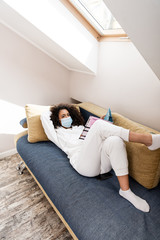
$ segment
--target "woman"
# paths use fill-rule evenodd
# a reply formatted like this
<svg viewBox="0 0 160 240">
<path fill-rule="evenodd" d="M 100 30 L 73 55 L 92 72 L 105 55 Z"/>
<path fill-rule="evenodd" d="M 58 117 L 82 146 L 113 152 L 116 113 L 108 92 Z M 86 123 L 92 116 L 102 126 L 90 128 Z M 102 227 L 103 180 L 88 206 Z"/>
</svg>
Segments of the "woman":
<svg viewBox="0 0 160 240">
<path fill-rule="evenodd" d="M 140 143 L 145 144 L 151 151 L 160 148 L 160 135 L 158 134 L 150 135 L 152 134 L 142 134 L 136 133 L 124 128 L 116 126 L 100 119 L 95 122 L 91 127 L 84 141 L 79 138 L 84 128 L 84 121 L 79 111 L 73 105 L 61 104 L 55 106 L 51 107 L 50 111 L 46 112 L 41 115 L 41 119 L 44 130 L 48 138 L 66 153 L 70 161 L 70 163 L 77 172 L 83 176 L 92 177 L 106 173 L 113 169 L 118 179 L 120 186 L 119 194 L 130 202 L 138 209 L 144 212 L 149 212 L 149 206 L 147 202 L 134 194 L 129 187 L 128 166 L 128 162 L 126 148 L 124 141 Z"/>
</svg>

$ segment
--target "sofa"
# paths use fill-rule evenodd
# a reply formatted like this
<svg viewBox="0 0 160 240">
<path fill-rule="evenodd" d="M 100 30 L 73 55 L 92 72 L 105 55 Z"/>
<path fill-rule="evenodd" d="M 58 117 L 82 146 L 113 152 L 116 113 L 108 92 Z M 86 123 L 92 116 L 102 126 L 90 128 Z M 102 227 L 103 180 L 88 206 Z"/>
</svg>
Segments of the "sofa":
<svg viewBox="0 0 160 240">
<path fill-rule="evenodd" d="M 74 239 L 85 240 L 126 240 L 130 239 L 137 240 L 160 240 L 160 158 L 160 149 L 153 151 L 148 150 L 148 148 L 142 144 L 130 143 L 126 143 L 127 152 L 129 163 L 129 171 L 130 185 L 133 192 L 147 201 L 151 208 L 149 213 L 145 213 L 138 210 L 131 204 L 118 194 L 119 188 L 118 180 L 113 171 L 111 171 L 113 175 L 111 179 L 101 180 L 95 177 L 90 178 L 79 175 L 71 166 L 65 153 L 54 144 L 47 139 L 40 121 L 40 115 L 43 111 L 48 110 L 50 106 L 41 106 L 29 104 L 25 106 L 26 112 L 26 120 L 21 121 L 21 124 L 28 129 L 14 137 L 17 150 L 26 167 L 33 177 L 56 212 L 67 228 Z M 159 133 L 157 131 L 137 123 L 117 113 L 112 113 L 112 117 L 115 125 L 121 126 L 134 131 L 142 133 Z M 76 105 L 86 121 L 90 115 L 101 117 L 106 114 L 107 110 L 92 103 L 84 102 Z"/>
</svg>

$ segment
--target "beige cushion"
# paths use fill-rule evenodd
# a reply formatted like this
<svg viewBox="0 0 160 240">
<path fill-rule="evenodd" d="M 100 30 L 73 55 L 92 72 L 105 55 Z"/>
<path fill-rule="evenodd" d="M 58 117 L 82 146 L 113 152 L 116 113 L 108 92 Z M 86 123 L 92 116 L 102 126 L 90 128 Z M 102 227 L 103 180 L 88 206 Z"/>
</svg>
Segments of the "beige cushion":
<svg viewBox="0 0 160 240">
<path fill-rule="evenodd" d="M 153 151 L 148 150 L 148 149 L 145 145 L 137 143 L 133 143 L 129 142 L 131 143 L 126 143 L 126 147 L 128 156 L 129 164 L 129 174 L 138 182 L 145 187 L 149 189 L 153 188 L 158 185 L 160 178 L 160 149 Z M 151 133 L 149 132 L 158 133 L 160 132 L 142 125 L 130 120 L 127 118 L 117 113 L 112 113 L 113 120 L 115 125 L 121 126 L 127 129 L 129 129 L 135 132 L 142 133 Z M 108 110 L 91 103 L 84 103 L 86 102 L 78 104 L 78 105 L 86 110 L 91 112 L 96 115 L 100 117 L 106 114 L 107 111 Z"/>
<path fill-rule="evenodd" d="M 50 106 L 43 106 L 39 105 L 27 104 L 25 107 L 26 115 L 27 119 L 28 131 L 28 141 L 32 143 L 34 143 L 40 141 L 48 141 L 48 139 L 45 133 L 40 119 L 40 115 L 43 114 L 41 113 L 50 109 Z"/>
</svg>

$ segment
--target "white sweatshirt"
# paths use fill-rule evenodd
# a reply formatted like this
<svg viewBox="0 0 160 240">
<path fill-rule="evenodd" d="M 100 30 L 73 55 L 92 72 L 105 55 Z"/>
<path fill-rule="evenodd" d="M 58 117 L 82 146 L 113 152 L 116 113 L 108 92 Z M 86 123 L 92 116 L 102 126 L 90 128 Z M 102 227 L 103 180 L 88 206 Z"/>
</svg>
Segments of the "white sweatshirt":
<svg viewBox="0 0 160 240">
<path fill-rule="evenodd" d="M 54 143 L 66 153 L 68 158 L 70 159 L 70 162 L 73 167 L 78 155 L 82 145 L 84 142 L 84 140 L 79 139 L 80 136 L 84 128 L 85 127 L 81 125 L 79 126 L 72 126 L 72 128 L 70 128 L 66 129 L 62 127 L 57 127 L 59 128 L 55 129 L 53 124 L 51 120 L 50 119 L 51 112 L 49 111 L 42 113 L 41 117 L 40 117 L 42 124 L 43 127 L 48 139 Z"/>
</svg>

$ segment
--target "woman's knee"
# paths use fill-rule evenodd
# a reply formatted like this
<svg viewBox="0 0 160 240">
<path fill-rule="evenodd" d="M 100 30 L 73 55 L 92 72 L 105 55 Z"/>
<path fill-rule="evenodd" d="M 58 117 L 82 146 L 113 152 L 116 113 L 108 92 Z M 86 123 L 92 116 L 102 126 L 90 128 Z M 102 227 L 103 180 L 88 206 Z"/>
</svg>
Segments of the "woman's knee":
<svg viewBox="0 0 160 240">
<path fill-rule="evenodd" d="M 98 121 L 94 121 L 96 122 L 92 125 L 98 127 L 100 128 L 111 124 L 101 119 L 96 120 Z"/>
<path fill-rule="evenodd" d="M 92 131 L 94 128 L 94 131 L 97 131 L 95 132 L 103 136 L 104 130 L 111 128 L 110 127 L 110 123 L 106 122 L 101 119 L 98 120 L 93 124 L 91 128 L 92 128 Z"/>
<path fill-rule="evenodd" d="M 103 126 L 103 122 L 100 118 L 99 120 L 95 121 L 93 125 L 92 124 L 92 128 L 97 128 L 95 129 L 101 128 L 102 124 Z"/>
</svg>

